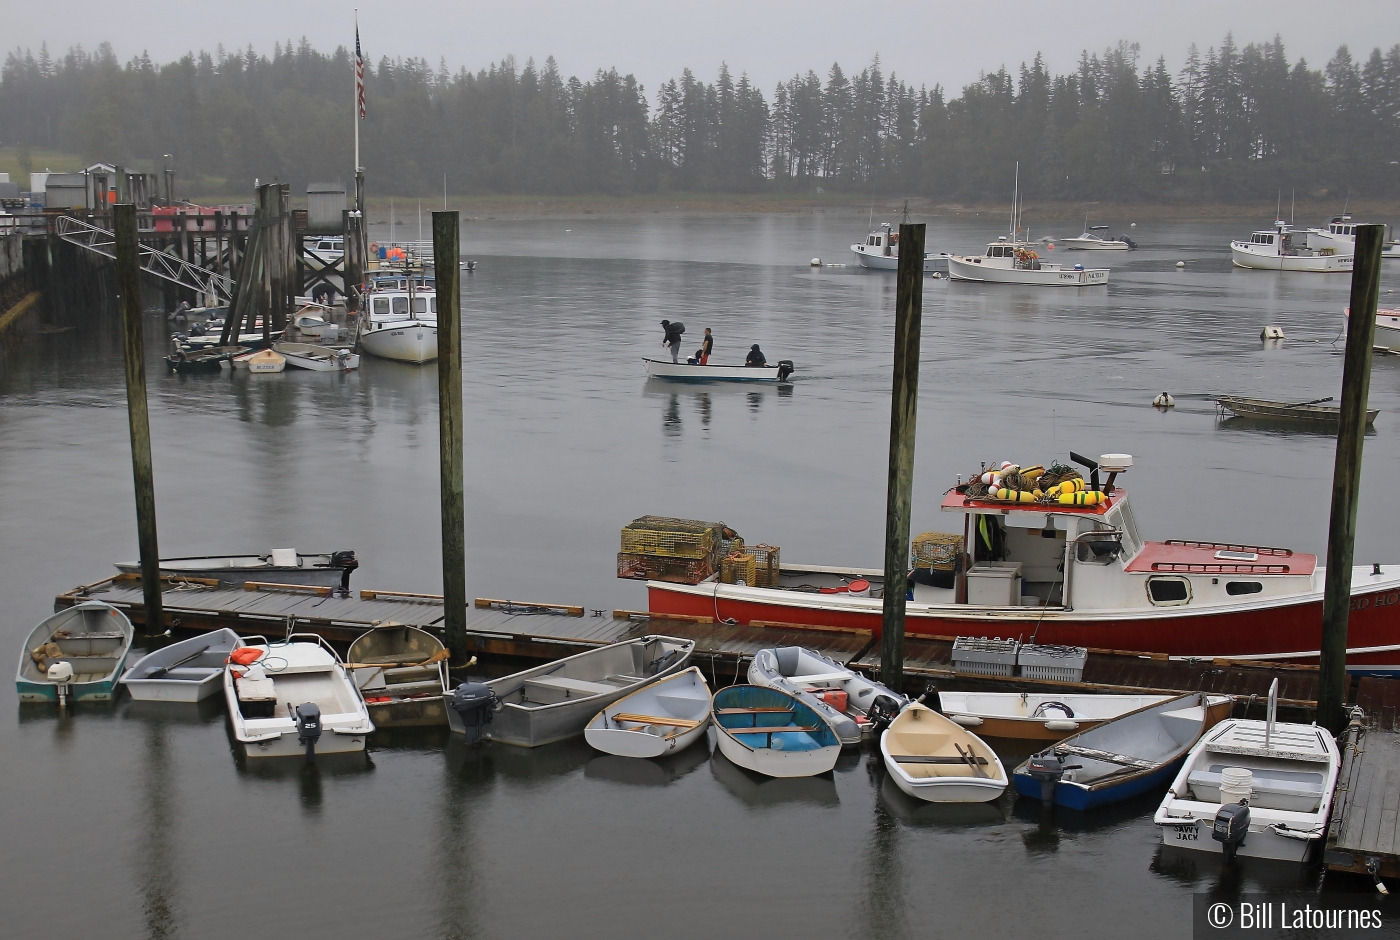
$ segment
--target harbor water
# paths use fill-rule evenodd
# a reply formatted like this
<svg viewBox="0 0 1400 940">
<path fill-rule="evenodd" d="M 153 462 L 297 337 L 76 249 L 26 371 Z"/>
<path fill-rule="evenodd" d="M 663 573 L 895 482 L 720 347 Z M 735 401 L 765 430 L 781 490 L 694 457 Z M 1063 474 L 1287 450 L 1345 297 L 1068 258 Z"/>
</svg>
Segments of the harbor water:
<svg viewBox="0 0 1400 940">
<path fill-rule="evenodd" d="M 231 742 L 220 699 L 196 706 L 20 706 L 9 683 L 1 690 L 0 935 L 178 938 L 305 937 L 922 937 L 1030 929 L 1038 936 L 1189 937 L 1193 894 L 1307 897 L 1323 880 L 1317 870 L 1246 859 L 1226 871 L 1217 856 L 1163 848 L 1151 817 L 1160 793 L 1098 812 L 1042 814 L 1036 801 L 941 807 L 908 799 L 886 779 L 877 752 L 848 750 L 829 777 L 761 781 L 700 746 L 662 762 L 600 756 L 580 740 L 530 751 L 492 745 L 473 751 L 445 734 L 377 735 L 366 758 L 246 763 Z M 881 567 L 895 286 L 893 275 L 808 262 L 852 263 L 865 212 L 464 221 L 463 325 L 468 583 L 471 596 L 644 610 L 643 585 L 614 578 L 619 527 L 645 513 L 722 520 L 749 540 L 781 545 L 784 562 Z M 1203 538 L 1324 553 L 1335 438 L 1219 418 L 1211 398 L 1227 393 L 1298 402 L 1339 395 L 1349 277 L 1233 270 L 1226 245 L 1262 220 L 1138 225 L 1136 253 L 1053 253 L 1054 260 L 1112 267 L 1108 288 L 1038 289 L 925 280 L 913 532 L 947 527 L 936 510 L 946 489 L 984 463 L 1130 452 L 1136 464 L 1123 478 L 1146 538 Z M 356 373 L 165 375 L 166 316 L 152 305 L 146 320 L 153 453 L 162 554 L 356 550 L 354 588 L 433 592 L 440 589 L 436 369 L 367 358 Z M 137 556 L 119 330 L 114 311 L 65 310 L 0 363 L 0 649 L 13 659 L 58 592 L 110 575 L 112 562 Z M 1381 413 L 1366 443 L 1355 563 L 1399 563 L 1400 356 L 1375 360 L 1370 401 Z M 741 362 L 750 344 L 798 366 L 792 386 L 757 389 L 648 382 L 641 359 L 662 356 L 660 319 L 683 320 L 688 352 L 713 328 L 716 362 Z M 929 249 L 978 252 L 1006 223 L 970 214 L 929 223 Z M 1400 264 L 1386 266 L 1381 306 L 1400 306 Z M 1366 884 L 1329 876 L 1323 891 L 1362 890 Z M 1285 341 L 1260 342 L 1265 324 L 1283 326 Z M 1166 413 L 1149 405 L 1164 390 L 1177 401 Z"/>
</svg>

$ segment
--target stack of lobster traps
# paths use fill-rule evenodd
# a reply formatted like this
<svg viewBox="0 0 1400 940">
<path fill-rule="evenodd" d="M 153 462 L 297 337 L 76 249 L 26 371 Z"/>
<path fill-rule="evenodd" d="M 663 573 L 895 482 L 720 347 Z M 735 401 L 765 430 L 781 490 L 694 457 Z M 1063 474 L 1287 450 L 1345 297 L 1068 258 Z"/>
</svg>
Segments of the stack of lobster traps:
<svg viewBox="0 0 1400 940">
<path fill-rule="evenodd" d="M 621 550 L 618 555 L 617 576 L 623 578 L 697 584 L 716 573 L 725 557 L 726 529 L 722 523 L 647 515 L 634 520 L 621 530 Z M 727 538 L 737 539 L 730 530 Z"/>
</svg>

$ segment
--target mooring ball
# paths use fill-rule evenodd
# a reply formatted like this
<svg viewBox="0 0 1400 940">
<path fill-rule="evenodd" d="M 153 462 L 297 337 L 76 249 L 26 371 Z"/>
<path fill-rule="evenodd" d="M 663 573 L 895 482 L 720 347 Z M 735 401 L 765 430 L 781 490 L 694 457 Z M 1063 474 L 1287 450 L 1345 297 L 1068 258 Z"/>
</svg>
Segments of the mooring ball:
<svg viewBox="0 0 1400 940">
<path fill-rule="evenodd" d="M 821 267 L 822 263 L 819 257 L 815 257 L 810 261 L 811 266 L 816 267 Z"/>
<path fill-rule="evenodd" d="M 1185 268 L 1187 264 L 1183 261 L 1179 261 L 1175 263 L 1175 267 L 1180 268 Z"/>
</svg>

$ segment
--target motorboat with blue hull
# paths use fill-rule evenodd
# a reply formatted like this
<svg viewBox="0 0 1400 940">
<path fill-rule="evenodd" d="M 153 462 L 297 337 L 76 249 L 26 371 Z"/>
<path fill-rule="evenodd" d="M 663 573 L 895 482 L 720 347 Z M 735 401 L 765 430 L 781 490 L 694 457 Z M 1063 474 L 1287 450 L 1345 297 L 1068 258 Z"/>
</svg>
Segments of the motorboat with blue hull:
<svg viewBox="0 0 1400 940">
<path fill-rule="evenodd" d="M 349 576 L 359 565 L 354 551 L 349 550 L 325 553 L 300 553 L 293 549 L 275 549 L 265 554 L 194 556 L 164 558 L 159 561 L 159 572 L 162 577 L 217 580 L 220 589 L 241 588 L 248 581 L 303 585 L 332 586 L 348 591 Z M 139 576 L 142 570 L 138 561 L 114 563 L 123 574 Z"/>
<path fill-rule="evenodd" d="M 749 684 L 776 688 L 798 697 L 821 716 L 845 745 L 855 745 L 883 730 L 908 703 L 907 699 L 884 686 L 813 650 L 800 647 L 779 647 L 762 650 L 755 654 L 748 671 Z"/>
<path fill-rule="evenodd" d="M 753 685 L 737 685 L 719 690 L 714 696 L 712 711 L 720 752 L 737 766 L 772 777 L 807 777 L 833 770 L 843 746 L 835 732 L 817 713 L 799 698 L 779 689 Z"/>
<path fill-rule="evenodd" d="M 17 692 L 21 702 L 109 701 L 116 695 L 118 679 L 134 639 L 134 629 L 126 616 L 113 606 L 97 601 L 89 601 L 58 612 L 44 619 L 28 636 L 21 654 L 17 674 Z"/>
<path fill-rule="evenodd" d="M 227 659 L 232 652 L 244 645 L 243 641 L 230 627 L 220 629 L 176 642 L 148 653 L 122 674 L 121 681 L 135 701 L 198 702 L 219 692 Z"/>
<path fill-rule="evenodd" d="M 1231 696 L 1191 693 L 1149 705 L 1069 737 L 1023 762 L 1012 774 L 1017 794 L 1079 811 L 1117 802 L 1168 785 L 1201 735 L 1229 716 L 1233 703 Z"/>
<path fill-rule="evenodd" d="M 682 382 L 737 382 L 786 383 L 795 370 L 791 360 L 783 360 L 773 366 L 760 366 L 678 363 L 648 358 L 644 359 L 648 376 Z"/>
</svg>

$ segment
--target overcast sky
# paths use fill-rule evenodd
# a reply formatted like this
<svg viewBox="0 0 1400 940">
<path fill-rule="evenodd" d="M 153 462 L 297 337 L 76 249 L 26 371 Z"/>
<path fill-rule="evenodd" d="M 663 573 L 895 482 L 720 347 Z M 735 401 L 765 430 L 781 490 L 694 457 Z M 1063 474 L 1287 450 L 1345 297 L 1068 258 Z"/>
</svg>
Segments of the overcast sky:
<svg viewBox="0 0 1400 940">
<path fill-rule="evenodd" d="M 367 58 L 419 56 L 475 70 L 512 53 L 520 61 L 554 55 L 564 73 L 587 78 L 599 66 L 636 74 L 653 101 L 657 85 L 688 67 L 710 81 L 723 60 L 735 73 L 746 72 L 770 97 L 774 83 L 813 68 L 824 77 L 833 60 L 856 72 L 878 54 L 884 67 L 915 85 L 940 83 L 953 91 L 1004 64 L 1012 70 L 1041 51 L 1053 72 L 1071 70 L 1083 48 L 1098 52 L 1122 39 L 1139 43 L 1145 62 L 1163 55 L 1174 73 L 1194 40 L 1203 52 L 1231 30 L 1240 46 L 1281 35 L 1291 61 L 1301 56 L 1320 68 L 1344 42 L 1359 59 L 1400 42 L 1400 6 L 1395 0 L 1226 2 L 1109 3 L 1072 0 L 1047 4 L 968 2 L 703 0 L 681 3 L 658 0 L 510 0 L 490 3 L 417 0 L 411 3 L 360 3 L 360 29 Z M 269 54 L 275 41 L 306 36 L 320 50 L 353 42 L 353 4 L 323 0 L 245 0 L 215 3 L 198 0 L 148 0 L 136 5 L 88 0 L 6 1 L 0 11 L 4 47 L 37 49 L 45 40 L 53 54 L 79 43 L 90 49 L 105 39 L 124 61 L 144 50 L 161 63 L 192 50 L 252 46 Z"/>
</svg>

